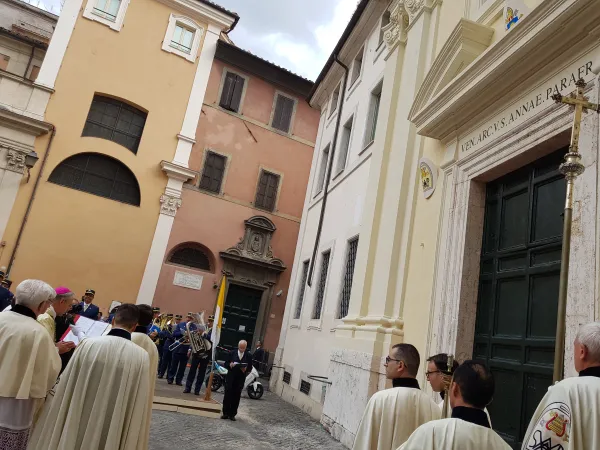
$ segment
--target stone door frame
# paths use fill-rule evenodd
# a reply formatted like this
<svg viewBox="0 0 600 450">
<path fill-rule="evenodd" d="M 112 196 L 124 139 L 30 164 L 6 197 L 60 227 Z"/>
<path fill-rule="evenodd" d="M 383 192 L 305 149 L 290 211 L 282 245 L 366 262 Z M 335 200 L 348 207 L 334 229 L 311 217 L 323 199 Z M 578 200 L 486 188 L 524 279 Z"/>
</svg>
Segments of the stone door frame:
<svg viewBox="0 0 600 450">
<path fill-rule="evenodd" d="M 522 123 L 510 133 L 488 143 L 478 151 L 459 159 L 458 138 L 454 137 L 445 143 L 445 157 L 441 168 L 443 172 L 441 214 L 438 231 L 438 240 L 427 355 L 443 352 L 452 353 L 461 361 L 472 357 L 478 294 L 480 255 L 484 216 L 486 183 L 527 164 L 568 144 L 573 115 L 569 108 L 555 105 Z M 598 114 L 588 113 L 583 121 L 580 146 L 586 171 L 576 182 L 574 215 L 567 311 L 567 328 L 565 362 L 566 375 L 573 375 L 572 344 L 578 326 L 598 318 L 598 279 L 596 272 L 599 240 L 597 235 L 598 187 Z M 598 100 L 598 77 L 588 86 L 587 94 L 593 102 Z"/>
</svg>

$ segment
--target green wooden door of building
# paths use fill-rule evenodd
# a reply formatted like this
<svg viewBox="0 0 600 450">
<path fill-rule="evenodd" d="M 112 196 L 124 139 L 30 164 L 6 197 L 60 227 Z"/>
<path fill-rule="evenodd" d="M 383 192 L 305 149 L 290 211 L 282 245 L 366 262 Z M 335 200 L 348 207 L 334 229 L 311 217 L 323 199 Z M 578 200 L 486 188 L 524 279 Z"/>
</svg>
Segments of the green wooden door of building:
<svg viewBox="0 0 600 450">
<path fill-rule="evenodd" d="M 219 346 L 224 347 L 230 350 L 237 348 L 239 341 L 245 339 L 248 343 L 248 349 L 251 346 L 255 330 L 262 295 L 262 291 L 234 284 L 230 284 L 228 288 L 223 315 L 223 321 Z M 221 351 L 218 356 L 222 356 Z"/>
<path fill-rule="evenodd" d="M 487 185 L 483 242 L 481 255 L 479 291 L 473 357 L 486 361 L 494 374 L 496 385 L 494 400 L 488 408 L 494 429 L 515 449 L 520 449 L 522 440 L 532 415 L 552 380 L 558 296 L 563 218 L 566 184 L 558 169 L 566 148 L 497 180 Z"/>
</svg>

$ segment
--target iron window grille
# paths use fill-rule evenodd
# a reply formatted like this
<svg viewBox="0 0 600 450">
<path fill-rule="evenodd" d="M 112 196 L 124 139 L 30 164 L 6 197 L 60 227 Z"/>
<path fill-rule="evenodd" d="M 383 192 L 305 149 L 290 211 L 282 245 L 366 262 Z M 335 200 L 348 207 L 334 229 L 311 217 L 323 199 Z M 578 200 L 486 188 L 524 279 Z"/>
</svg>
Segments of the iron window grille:
<svg viewBox="0 0 600 450">
<path fill-rule="evenodd" d="M 322 259 L 320 276 L 317 294 L 312 319 L 320 319 L 323 303 L 328 272 L 328 269 L 330 257 L 330 250 L 322 254 Z"/>
<path fill-rule="evenodd" d="M 127 148 L 137 155 L 137 152 L 147 117 L 147 113 L 121 101 L 111 98 L 98 95 L 95 95 L 93 99 L 83 131 L 81 136 L 96 137 L 112 141 Z"/>
<path fill-rule="evenodd" d="M 176 249 L 171 255 L 168 260 L 168 262 L 204 271 L 210 271 L 210 260 L 203 250 L 197 247 L 187 246 Z"/>
<path fill-rule="evenodd" d="M 94 153 L 81 153 L 63 160 L 53 171 L 47 181 L 70 188 L 113 200 L 137 206 L 140 206 L 140 191 L 138 183 L 134 175 L 129 168 L 119 161 L 106 155 Z"/>
<path fill-rule="evenodd" d="M 291 373 L 287 371 L 284 371 L 283 376 L 283 377 L 282 381 L 287 384 L 289 385 L 291 381 Z"/>
<path fill-rule="evenodd" d="M 302 272 L 301 284 L 297 301 L 296 306 L 295 314 L 294 319 L 300 319 L 303 303 L 306 288 L 306 284 L 308 276 L 309 266 L 309 260 L 305 261 L 304 260 Z"/>
<path fill-rule="evenodd" d="M 337 319 L 341 319 L 347 316 L 350 302 L 351 292 L 353 281 L 358 244 L 358 237 L 348 242 L 348 250 L 342 290 L 340 302 L 340 306 Z"/>
<path fill-rule="evenodd" d="M 311 385 L 312 384 L 304 380 L 301 380 L 300 387 L 300 392 L 301 392 L 307 395 L 310 395 Z"/>
</svg>

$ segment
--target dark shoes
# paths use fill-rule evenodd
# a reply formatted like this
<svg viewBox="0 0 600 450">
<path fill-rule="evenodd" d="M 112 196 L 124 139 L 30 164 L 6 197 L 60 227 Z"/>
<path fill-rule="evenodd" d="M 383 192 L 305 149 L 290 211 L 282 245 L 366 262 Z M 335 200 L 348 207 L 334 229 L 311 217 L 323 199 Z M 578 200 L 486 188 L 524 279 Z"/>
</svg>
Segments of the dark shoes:
<svg viewBox="0 0 600 450">
<path fill-rule="evenodd" d="M 162 375 L 158 375 L 158 379 L 162 379 L 165 377 Z"/>
<path fill-rule="evenodd" d="M 199 396 L 200 394 L 200 392 L 194 392 L 194 395 Z"/>
<path fill-rule="evenodd" d="M 236 418 L 232 416 L 233 417 L 229 417 L 230 420 L 232 421 L 236 421 Z"/>
<path fill-rule="evenodd" d="M 177 382 L 176 385 L 178 386 L 182 386 L 184 385 L 180 382 Z"/>
<path fill-rule="evenodd" d="M 173 380 L 167 380 L 167 382 L 170 386 L 171 385 L 173 384 Z"/>
<path fill-rule="evenodd" d="M 182 392 L 185 394 L 187 394 L 191 393 L 191 390 L 190 389 L 186 389 Z"/>
<path fill-rule="evenodd" d="M 222 414 L 221 419 L 226 419 L 224 420 L 229 419 L 229 417 L 225 415 L 223 415 Z"/>
</svg>

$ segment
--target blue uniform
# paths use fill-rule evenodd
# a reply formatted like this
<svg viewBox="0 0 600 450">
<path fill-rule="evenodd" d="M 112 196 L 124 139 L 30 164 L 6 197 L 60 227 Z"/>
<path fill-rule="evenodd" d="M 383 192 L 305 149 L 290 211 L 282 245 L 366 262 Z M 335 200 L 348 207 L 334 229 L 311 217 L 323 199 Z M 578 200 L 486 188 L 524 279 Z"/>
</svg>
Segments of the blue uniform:
<svg viewBox="0 0 600 450">
<path fill-rule="evenodd" d="M 183 378 L 188 360 L 188 352 L 190 348 L 190 344 L 180 345 L 173 351 L 171 368 L 169 369 L 167 380 L 170 385 L 175 379 L 176 385 L 182 385 Z M 173 332 L 173 337 L 176 341 L 182 339 L 186 330 L 187 322 L 183 322 L 178 324 Z M 196 330 L 196 325 L 192 323 L 190 325 L 190 330 Z"/>
<path fill-rule="evenodd" d="M 94 320 L 98 320 L 99 308 L 99 307 L 91 303 L 89 305 L 86 310 L 85 307 L 85 303 L 81 301 L 80 306 L 81 304 L 81 310 L 80 315 Z"/>
<path fill-rule="evenodd" d="M 170 370 L 172 360 L 172 356 L 173 352 L 168 349 L 174 342 L 173 333 L 169 330 L 169 326 L 167 328 L 159 333 L 159 339 L 164 342 L 161 359 L 159 367 L 158 374 L 159 378 L 163 378 L 165 374 Z"/>
</svg>

